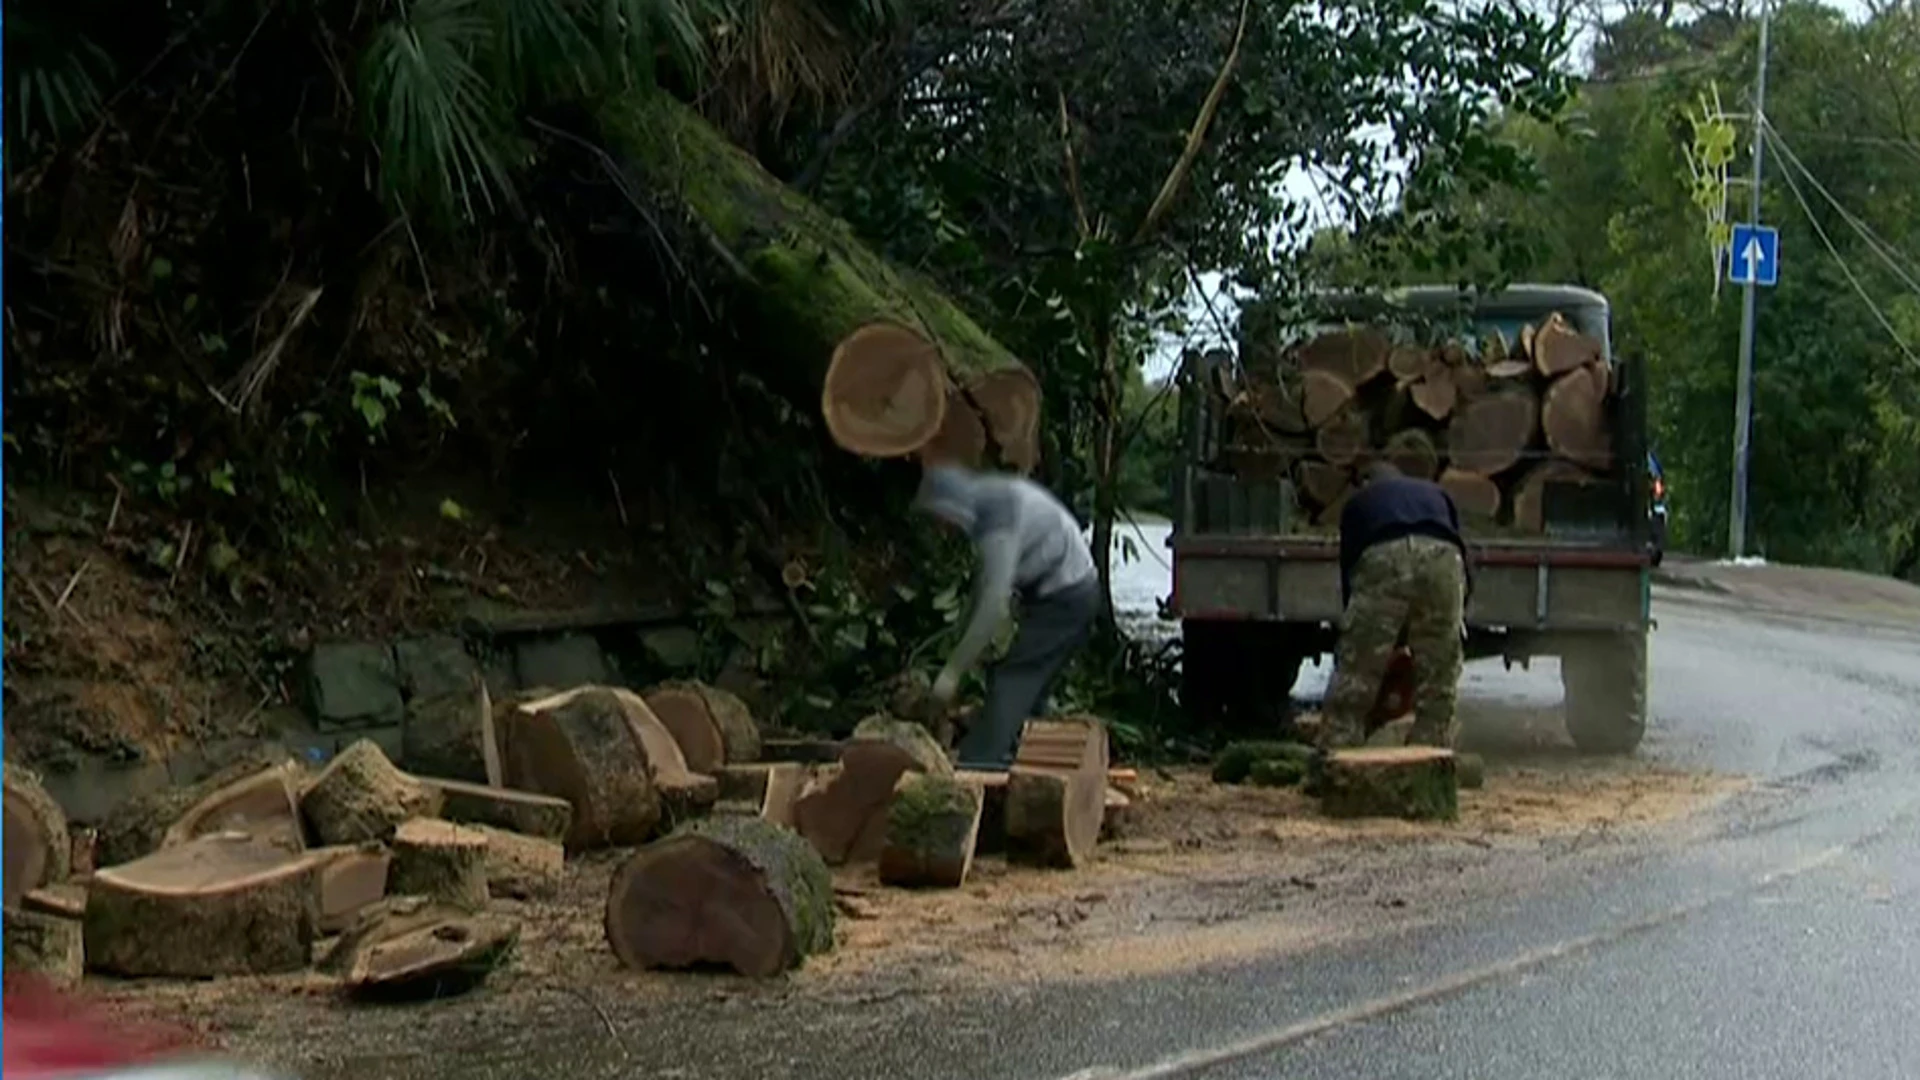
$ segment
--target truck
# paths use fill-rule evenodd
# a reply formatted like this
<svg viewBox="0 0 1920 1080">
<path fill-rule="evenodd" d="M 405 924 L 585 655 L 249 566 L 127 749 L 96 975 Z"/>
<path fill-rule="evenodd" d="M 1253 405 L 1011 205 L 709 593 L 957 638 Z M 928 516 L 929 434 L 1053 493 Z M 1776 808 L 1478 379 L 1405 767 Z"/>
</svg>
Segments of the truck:
<svg viewBox="0 0 1920 1080">
<path fill-rule="evenodd" d="M 1465 614 L 1466 657 L 1529 665 L 1533 657 L 1559 657 L 1568 735 L 1582 753 L 1631 753 L 1645 735 L 1652 540 L 1645 373 L 1613 354 L 1609 302 L 1599 293 L 1574 286 L 1526 284 L 1486 293 L 1441 287 L 1411 287 L 1380 295 L 1329 293 L 1314 298 L 1295 322 L 1305 336 L 1335 326 L 1383 326 L 1448 320 L 1475 335 L 1511 343 L 1553 317 L 1596 343 L 1609 385 L 1602 407 L 1611 459 L 1585 483 L 1547 487 L 1537 528 L 1518 528 L 1508 517 L 1462 521 L 1474 583 Z M 1193 720 L 1243 732 L 1289 722 L 1291 691 L 1303 664 L 1334 654 L 1343 609 L 1338 562 L 1337 506 L 1316 517 L 1303 512 L 1295 473 L 1272 480 L 1248 479 L 1221 465 L 1227 408 L 1219 389 L 1251 352 L 1243 318 L 1240 359 L 1220 350 L 1183 365 L 1179 383 L 1181 454 L 1173 480 L 1172 591 L 1165 608 L 1182 627 L 1182 707 Z"/>
</svg>

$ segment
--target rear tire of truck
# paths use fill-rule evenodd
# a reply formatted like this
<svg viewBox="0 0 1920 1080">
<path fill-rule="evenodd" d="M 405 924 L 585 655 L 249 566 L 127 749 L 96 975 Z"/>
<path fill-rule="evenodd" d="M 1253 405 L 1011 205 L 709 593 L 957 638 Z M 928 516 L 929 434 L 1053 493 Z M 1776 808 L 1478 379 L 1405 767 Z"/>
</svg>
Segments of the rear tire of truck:
<svg viewBox="0 0 1920 1080">
<path fill-rule="evenodd" d="M 1647 675 L 1647 634 L 1643 631 L 1588 635 L 1565 651 L 1561 658 L 1565 718 L 1568 734 L 1580 752 L 1591 754 L 1630 754 L 1639 747 L 1646 729 Z"/>
<path fill-rule="evenodd" d="M 1182 624 L 1182 668 L 1181 701 L 1185 715 L 1196 728 L 1213 728 L 1235 735 L 1275 737 L 1291 719 L 1291 693 L 1303 660 L 1282 628 L 1270 624 L 1189 619 Z"/>
</svg>

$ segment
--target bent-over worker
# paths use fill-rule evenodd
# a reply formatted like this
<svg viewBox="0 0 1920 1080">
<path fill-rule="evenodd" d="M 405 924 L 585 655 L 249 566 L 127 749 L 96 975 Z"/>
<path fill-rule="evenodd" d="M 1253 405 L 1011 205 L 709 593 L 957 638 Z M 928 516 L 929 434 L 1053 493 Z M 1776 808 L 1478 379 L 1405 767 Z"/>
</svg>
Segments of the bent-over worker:
<svg viewBox="0 0 1920 1080">
<path fill-rule="evenodd" d="M 1340 572 L 1344 607 L 1335 665 L 1324 708 L 1323 743 L 1328 750 L 1363 744 L 1367 719 L 1376 706 L 1391 658 L 1402 637 L 1412 656 L 1414 721 L 1407 742 L 1451 748 L 1456 734 L 1455 711 L 1463 657 L 1461 630 L 1465 600 L 1470 590 L 1469 570 L 1456 507 L 1448 492 L 1435 483 L 1406 476 L 1384 461 L 1369 467 L 1366 486 L 1345 505 L 1340 522 Z"/>
<path fill-rule="evenodd" d="M 1011 765 L 1023 725 L 1043 708 L 1052 685 L 1075 651 L 1086 642 L 1101 602 L 1092 554 L 1072 513 L 1045 487 L 1021 477 L 976 471 L 955 465 L 927 466 L 914 506 L 963 532 L 974 544 L 978 558 L 971 615 L 960 641 L 933 685 L 933 700 L 939 708 L 951 702 L 961 678 L 991 641 L 1008 613 L 1011 597 L 1018 591 L 1022 602 L 1017 633 L 1005 658 L 990 672 L 985 702 L 960 742 L 957 755 L 960 768 L 999 770 Z"/>
</svg>

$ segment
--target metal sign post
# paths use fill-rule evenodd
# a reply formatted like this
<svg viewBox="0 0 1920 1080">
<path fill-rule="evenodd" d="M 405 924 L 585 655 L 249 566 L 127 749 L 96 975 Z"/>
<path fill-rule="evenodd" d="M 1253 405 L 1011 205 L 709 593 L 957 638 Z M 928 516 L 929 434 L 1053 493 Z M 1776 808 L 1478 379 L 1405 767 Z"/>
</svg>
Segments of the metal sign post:
<svg viewBox="0 0 1920 1080">
<path fill-rule="evenodd" d="M 1760 228 L 1766 74 L 1768 51 L 1769 12 L 1766 0 L 1761 0 L 1756 87 L 1754 100 L 1752 148 L 1753 172 L 1748 226 L 1737 227 L 1728 255 L 1728 272 L 1733 281 L 1744 283 L 1743 312 L 1739 350 L 1734 433 L 1733 481 L 1730 508 L 1729 538 L 1730 558 L 1744 556 L 1747 531 L 1756 287 L 1776 284 L 1778 269 L 1778 231 Z"/>
</svg>

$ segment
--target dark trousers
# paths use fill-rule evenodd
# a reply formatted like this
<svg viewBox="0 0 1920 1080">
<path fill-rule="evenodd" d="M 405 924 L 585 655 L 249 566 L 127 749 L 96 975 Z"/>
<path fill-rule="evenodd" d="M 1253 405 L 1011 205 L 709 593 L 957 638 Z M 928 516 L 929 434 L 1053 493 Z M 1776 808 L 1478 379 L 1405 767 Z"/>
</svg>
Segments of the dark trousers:
<svg viewBox="0 0 1920 1080">
<path fill-rule="evenodd" d="M 959 744 L 957 756 L 960 768 L 998 770 L 1011 766 L 1024 723 L 1042 712 L 1053 684 L 1073 654 L 1087 642 L 1101 603 L 1097 575 L 1045 597 L 1024 599 L 1015 637 L 1005 658 L 990 671 L 985 702 Z"/>
</svg>

